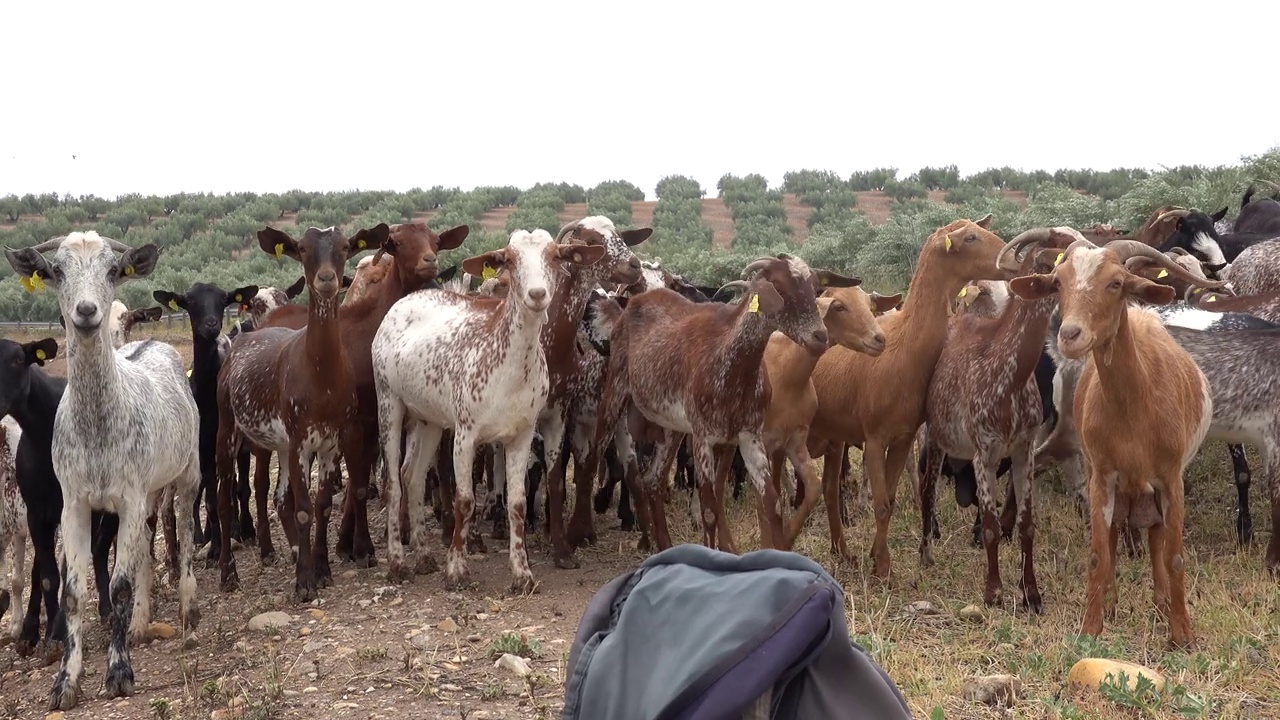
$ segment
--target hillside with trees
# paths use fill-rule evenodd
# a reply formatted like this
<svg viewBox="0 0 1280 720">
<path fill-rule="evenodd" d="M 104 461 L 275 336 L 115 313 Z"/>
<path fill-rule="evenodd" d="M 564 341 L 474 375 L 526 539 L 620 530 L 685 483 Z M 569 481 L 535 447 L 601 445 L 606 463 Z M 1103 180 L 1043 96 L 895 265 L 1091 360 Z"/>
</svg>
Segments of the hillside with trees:
<svg viewBox="0 0 1280 720">
<path fill-rule="evenodd" d="M 1169 168 L 1156 173 L 1140 169 L 1031 171 L 995 167 L 963 178 L 955 166 L 923 168 L 902 178 L 896 168 L 878 168 L 844 177 L 831 171 L 805 169 L 787 173 L 775 188 L 760 174 L 722 176 L 713 190 L 679 174 L 661 179 L 651 200 L 641 188 L 622 179 L 591 187 L 548 181 L 526 189 L 492 185 L 466 190 L 442 186 L 399 192 L 376 191 L 189 194 L 162 196 L 126 195 L 110 200 L 93 196 L 29 195 L 0 197 L 0 244 L 13 248 L 28 246 L 71 231 L 91 229 L 134 246 L 153 241 L 165 250 L 154 276 L 122 286 L 121 297 L 130 307 L 151 306 L 154 289 L 184 290 L 198 280 L 230 288 L 247 284 L 287 286 L 300 276 L 297 263 L 275 259 L 258 248 L 254 233 L 266 224 L 282 228 L 337 225 L 349 231 L 383 222 L 423 221 L 439 231 L 463 223 L 473 227 L 465 245 L 445 258 L 446 265 L 504 244 L 512 229 L 541 227 L 554 234 L 563 223 L 590 214 L 604 214 L 621 227 L 653 226 L 655 235 L 639 248 L 644 258 L 661 257 L 665 266 L 703 285 L 731 280 L 748 261 L 765 253 L 796 252 L 813 263 L 861 275 L 872 289 L 890 291 L 904 288 L 923 240 L 937 227 L 958 218 L 994 214 L 994 230 L 1007 239 L 1029 227 L 1065 224 L 1082 227 L 1105 223 L 1132 230 L 1155 208 L 1168 203 L 1212 211 L 1228 205 L 1233 216 L 1247 187 L 1260 181 L 1280 182 L 1280 148 L 1230 166 Z M 57 320 L 56 302 L 52 291 L 26 293 L 6 263 L 0 263 L 0 321 Z"/>
</svg>

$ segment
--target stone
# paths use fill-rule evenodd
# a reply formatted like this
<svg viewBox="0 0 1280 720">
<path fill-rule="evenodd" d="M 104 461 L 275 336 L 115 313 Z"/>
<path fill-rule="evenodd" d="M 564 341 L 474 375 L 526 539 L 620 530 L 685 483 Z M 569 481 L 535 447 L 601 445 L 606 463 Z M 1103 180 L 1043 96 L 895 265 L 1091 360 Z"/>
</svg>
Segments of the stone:
<svg viewBox="0 0 1280 720">
<path fill-rule="evenodd" d="M 355 580 L 358 574 L 356 570 L 349 570 L 342 573 L 340 577 L 345 580 Z"/>
<path fill-rule="evenodd" d="M 1000 643 L 994 647 L 994 652 L 1001 654 L 1010 653 L 1014 652 L 1016 648 L 1013 644 L 1009 643 Z"/>
<path fill-rule="evenodd" d="M 341 702 L 333 704 L 333 710 L 353 709 L 357 709 L 359 707 L 356 703 L 348 702 Z"/>
<path fill-rule="evenodd" d="M 45 720 L 63 720 L 65 714 L 61 712 L 51 712 L 45 716 Z"/>
<path fill-rule="evenodd" d="M 458 624 L 451 617 L 447 617 L 437 625 L 437 629 L 443 632 L 449 633 L 453 633 L 459 630 Z"/>
<path fill-rule="evenodd" d="M 326 612 L 318 608 L 313 608 L 308 611 L 309 616 L 314 620 L 318 622 L 324 620 L 326 616 Z"/>
<path fill-rule="evenodd" d="M 937 607 L 928 601 L 917 601 L 906 605 L 904 609 L 907 614 L 921 616 L 938 615 L 940 612 Z"/>
<path fill-rule="evenodd" d="M 278 628 L 286 627 L 294 620 L 289 614 L 281 611 L 274 611 L 259 614 L 253 617 L 249 620 L 248 626 L 251 631 L 258 632 L 268 632 Z"/>
<path fill-rule="evenodd" d="M 403 597 L 397 597 L 388 602 L 388 607 L 396 607 L 404 603 Z"/>
<path fill-rule="evenodd" d="M 316 652 L 324 648 L 327 644 L 326 642 L 319 640 L 312 641 L 309 641 L 303 645 L 303 653 L 309 653 Z"/>
<path fill-rule="evenodd" d="M 300 637 L 304 637 L 309 636 L 312 632 L 312 628 L 304 626 L 299 629 L 298 633 Z"/>
<path fill-rule="evenodd" d="M 421 632 L 410 637 L 410 644 L 415 648 L 421 651 L 426 651 L 431 647 L 432 643 L 430 636 L 425 632 Z"/>
<path fill-rule="evenodd" d="M 489 614 L 497 614 L 501 612 L 501 606 L 496 599 L 489 598 L 487 604 L 487 610 Z"/>
<path fill-rule="evenodd" d="M 984 613 L 980 607 L 974 604 L 968 604 L 959 611 L 958 616 L 960 619 L 968 622 L 979 623 L 985 619 Z"/>
<path fill-rule="evenodd" d="M 171 639 L 177 635 L 176 629 L 170 624 L 159 622 L 154 622 L 149 624 L 147 633 L 148 638 L 154 640 L 166 640 Z"/>
<path fill-rule="evenodd" d="M 520 677 L 525 677 L 531 673 L 532 669 L 527 661 L 520 657 L 509 653 L 505 653 L 495 662 L 494 667 L 505 669 L 515 674 Z"/>
<path fill-rule="evenodd" d="M 1162 693 L 1166 692 L 1168 684 L 1163 675 L 1156 671 L 1137 664 L 1117 660 L 1098 658 L 1085 658 L 1077 662 L 1069 671 L 1068 684 L 1075 687 L 1097 689 L 1108 675 L 1113 676 L 1113 683 L 1119 686 L 1119 676 L 1122 672 L 1127 675 L 1128 689 L 1132 691 L 1139 676 L 1146 676 L 1154 683 L 1157 690 Z"/>
<path fill-rule="evenodd" d="M 318 688 L 314 686 L 309 686 L 303 689 L 303 694 L 309 694 L 318 692 Z"/>
<path fill-rule="evenodd" d="M 1021 689 L 1021 681 L 1017 676 L 1004 674 L 970 678 L 966 683 L 963 693 L 966 700 L 993 706 L 1011 706 L 1018 700 Z"/>
</svg>

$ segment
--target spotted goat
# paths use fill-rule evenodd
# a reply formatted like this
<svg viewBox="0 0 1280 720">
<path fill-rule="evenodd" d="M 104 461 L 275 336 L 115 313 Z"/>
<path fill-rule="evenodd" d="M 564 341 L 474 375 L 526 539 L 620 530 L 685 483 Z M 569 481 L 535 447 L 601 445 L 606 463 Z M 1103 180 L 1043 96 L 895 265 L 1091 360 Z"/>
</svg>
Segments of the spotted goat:
<svg viewBox="0 0 1280 720">
<path fill-rule="evenodd" d="M 457 477 L 453 533 L 446 566 L 448 584 L 456 588 L 469 580 L 465 546 L 476 507 L 471 477 L 478 447 L 500 441 L 505 450 L 506 497 L 510 529 L 509 549 L 514 591 L 532 591 L 534 583 L 525 545 L 525 476 L 534 430 L 547 401 L 550 383 L 541 334 L 560 283 L 567 282 L 568 265 L 587 266 L 597 263 L 608 252 L 603 244 L 558 243 L 543 230 L 513 232 L 506 247 L 465 260 L 461 267 L 468 273 L 488 278 L 505 269 L 510 282 L 506 298 L 499 300 L 428 290 L 409 295 L 391 307 L 374 338 L 372 352 L 382 450 L 390 473 L 386 506 L 398 509 L 402 491 L 408 494 L 411 542 L 416 556 L 415 568 L 406 567 L 397 512 L 388 512 L 389 579 L 397 581 L 435 570 L 435 562 L 427 551 L 424 502 L 426 473 L 435 461 L 443 432 L 453 429 L 453 476 Z M 401 461 L 400 438 L 406 436 L 405 458 Z"/>
<path fill-rule="evenodd" d="M 77 232 L 22 250 L 5 250 L 10 264 L 20 276 L 38 278 L 57 289 L 60 310 L 67 321 L 68 368 L 66 389 L 57 410 L 52 441 L 52 459 L 64 496 L 62 526 L 66 565 L 62 609 L 66 616 L 66 651 L 48 700 L 51 711 L 75 706 L 83 669 L 82 615 L 87 594 L 87 573 L 91 558 L 91 514 L 94 509 L 117 513 L 120 527 L 109 597 L 114 611 L 105 683 L 107 697 L 131 696 L 135 687 L 128 642 L 145 640 L 149 624 L 152 571 L 149 549 L 148 516 L 161 497 L 175 496 L 180 546 L 178 593 L 183 634 L 193 631 L 199 619 L 191 561 L 193 525 L 190 511 L 199 485 L 198 415 L 181 357 L 172 346 L 151 340 L 112 349 L 107 315 L 117 286 L 152 274 L 161 252 L 154 243 L 134 248 L 91 232 Z M 41 253 L 56 251 L 51 262 Z"/>
<path fill-rule="evenodd" d="M 21 605 L 24 591 L 26 545 L 28 541 L 27 512 L 18 487 L 16 475 L 16 459 L 22 431 L 16 420 L 6 414 L 0 421 L 0 580 L 8 580 L 7 587 L 0 588 L 0 619 L 12 607 L 7 635 L 14 640 L 18 639 L 21 629 L 21 618 L 18 609 Z"/>
</svg>

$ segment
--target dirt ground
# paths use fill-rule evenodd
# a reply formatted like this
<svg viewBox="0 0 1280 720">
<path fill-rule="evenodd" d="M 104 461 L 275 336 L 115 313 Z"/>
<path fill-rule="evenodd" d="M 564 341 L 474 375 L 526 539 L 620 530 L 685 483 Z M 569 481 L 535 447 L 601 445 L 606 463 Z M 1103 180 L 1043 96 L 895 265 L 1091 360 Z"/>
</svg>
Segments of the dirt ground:
<svg viewBox="0 0 1280 720">
<path fill-rule="evenodd" d="M 971 510 L 957 509 L 946 484 L 939 486 L 941 537 L 934 551 L 939 564 L 926 569 L 918 562 L 919 518 L 910 485 L 904 477 L 890 533 L 894 575 L 886 582 L 870 577 L 866 555 L 874 526 L 864 501 L 854 499 L 848 538 L 861 563 L 838 563 L 829 552 L 824 508 L 818 507 L 796 549 L 826 566 L 845 588 L 850 632 L 887 669 L 919 718 L 1118 718 L 1157 717 L 1280 718 L 1280 592 L 1262 568 L 1270 530 L 1261 482 L 1255 495 L 1256 545 L 1238 549 L 1234 540 L 1227 452 L 1212 442 L 1189 472 L 1187 593 L 1200 647 L 1187 653 L 1166 650 L 1167 628 L 1152 611 L 1149 560 L 1121 558 L 1117 617 L 1097 640 L 1077 636 L 1084 600 L 1088 534 L 1052 471 L 1038 483 L 1036 564 L 1046 612 L 1034 617 L 1016 607 L 1018 551 L 1007 542 L 1000 551 L 1006 601 L 971 620 L 961 619 L 964 606 L 981 603 L 984 554 L 970 544 Z M 179 639 L 158 640 L 133 651 L 137 690 L 133 698 L 110 701 L 98 697 L 105 673 L 107 636 L 96 616 L 86 619 L 86 669 L 81 704 L 61 719 L 114 718 L 122 720 L 262 720 L 325 717 L 341 720 L 392 718 L 559 718 L 567 653 L 583 608 L 596 588 L 644 559 L 635 549 L 636 534 L 620 532 L 612 513 L 597 517 L 600 544 L 579 551 L 580 570 L 555 569 L 544 535 L 530 536 L 529 553 L 539 590 L 530 596 L 506 596 L 510 576 L 505 542 L 488 540 L 488 553 L 469 557 L 474 586 L 462 592 L 445 591 L 441 572 L 393 586 L 385 580 L 385 513 L 376 499 L 369 508 L 380 565 L 362 570 L 334 560 L 334 584 L 309 606 L 292 602 L 293 569 L 284 563 L 263 568 L 252 545 L 237 552 L 241 590 L 227 595 L 218 590 L 218 569 L 197 562 L 201 618 L 197 647 L 185 651 Z M 1067 690 L 1067 671 L 1078 658 L 1102 654 L 1158 668 L 1174 683 L 1175 693 L 1156 705 L 1108 700 Z M 45 703 L 57 667 L 41 658 L 21 658 L 8 646 L 0 648 L 0 718 L 46 718 Z M 964 685 L 972 676 L 1014 673 L 1023 685 L 1013 709 L 993 709 L 964 699 Z M 177 596 L 163 568 L 157 568 L 152 619 L 177 624 Z M 753 512 L 745 497 L 730 504 L 735 535 L 744 550 L 759 547 Z M 678 493 L 670 517 L 676 542 L 699 541 L 686 501 Z M 493 664 L 502 651 L 526 657 L 533 671 L 524 678 Z M 284 627 L 260 632 L 249 628 L 249 619 L 268 610 L 289 615 Z M 925 617 L 906 611 L 914 601 L 932 602 L 939 614 Z M 442 561 L 438 529 L 433 523 L 433 553 Z M 278 524 L 273 521 L 276 544 L 284 547 Z"/>
</svg>

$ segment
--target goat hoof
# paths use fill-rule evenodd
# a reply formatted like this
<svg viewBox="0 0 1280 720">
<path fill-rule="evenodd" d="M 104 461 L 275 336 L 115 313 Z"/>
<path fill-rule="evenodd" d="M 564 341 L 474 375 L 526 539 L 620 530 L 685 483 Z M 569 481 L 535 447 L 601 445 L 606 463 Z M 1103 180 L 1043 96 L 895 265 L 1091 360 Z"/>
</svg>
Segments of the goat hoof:
<svg viewBox="0 0 1280 720">
<path fill-rule="evenodd" d="M 318 591 L 315 585 L 315 580 L 313 579 L 306 582 L 296 582 L 293 595 L 296 603 L 309 603 L 318 598 Z"/>
<path fill-rule="evenodd" d="M 224 572 L 221 578 L 220 587 L 221 591 L 225 593 L 239 590 L 239 584 L 238 573 L 233 569 L 228 572 Z"/>
<path fill-rule="evenodd" d="M 935 563 L 931 546 L 925 545 L 920 548 L 920 556 L 921 566 L 926 568 L 933 567 Z"/>
<path fill-rule="evenodd" d="M 536 588 L 536 584 L 531 573 L 529 576 L 522 576 L 514 578 L 509 588 L 509 594 L 515 596 L 529 595 L 535 592 Z"/>
<path fill-rule="evenodd" d="M 386 577 L 389 583 L 396 584 L 408 583 L 412 578 L 413 574 L 411 570 L 401 562 L 393 562 L 389 564 Z"/>
<path fill-rule="evenodd" d="M 63 657 L 64 647 L 62 641 L 52 640 L 47 640 L 36 648 L 36 652 L 45 666 L 51 665 L 60 661 Z"/>
<path fill-rule="evenodd" d="M 202 616 L 198 608 L 192 607 L 184 612 L 182 616 L 182 621 L 183 631 L 189 633 L 197 629 Z"/>
<path fill-rule="evenodd" d="M 277 561 L 277 557 L 274 550 L 268 550 L 260 554 L 260 561 L 262 565 L 267 566 L 275 565 Z"/>
<path fill-rule="evenodd" d="M 10 595 L 10 591 L 6 590 L 0 590 L 0 617 L 2 617 L 8 609 L 11 602 Z"/>
<path fill-rule="evenodd" d="M 1024 595 L 1022 606 L 1030 612 L 1038 615 L 1043 614 L 1043 602 L 1041 597 L 1038 592 Z"/>
<path fill-rule="evenodd" d="M 468 571 L 464 570 L 455 574 L 447 574 L 446 589 L 452 591 L 461 591 L 466 589 L 470 584 L 470 577 Z"/>
<path fill-rule="evenodd" d="M 488 550 L 483 538 L 478 536 L 474 536 L 467 539 L 466 548 L 468 554 L 487 554 Z"/>
<path fill-rule="evenodd" d="M 596 514 L 603 514 L 607 512 L 610 502 L 610 498 L 603 497 L 598 493 L 593 500 L 593 509 Z"/>
<path fill-rule="evenodd" d="M 576 559 L 571 555 L 557 556 L 554 561 L 557 568 L 564 569 L 577 569 L 581 566 Z"/>
<path fill-rule="evenodd" d="M 76 683 L 72 682 L 68 674 L 63 670 L 57 677 L 51 690 L 47 707 L 50 712 L 57 711 L 65 711 L 73 709 L 77 703 L 78 688 Z"/>
<path fill-rule="evenodd" d="M 417 558 L 414 568 L 414 573 L 420 575 L 428 575 L 436 572 L 440 569 L 437 561 L 431 556 L 425 554 Z"/>
<path fill-rule="evenodd" d="M 133 696 L 135 687 L 134 674 L 131 666 L 125 663 L 118 663 L 109 668 L 105 682 L 106 695 L 108 699 Z"/>
<path fill-rule="evenodd" d="M 37 644 L 28 639 L 20 639 L 15 646 L 15 651 L 19 657 L 24 658 L 30 657 L 34 654 Z"/>
<path fill-rule="evenodd" d="M 640 552 L 647 553 L 651 552 L 651 548 L 652 546 L 650 538 L 646 535 L 642 535 L 637 544 L 637 550 Z"/>
</svg>

